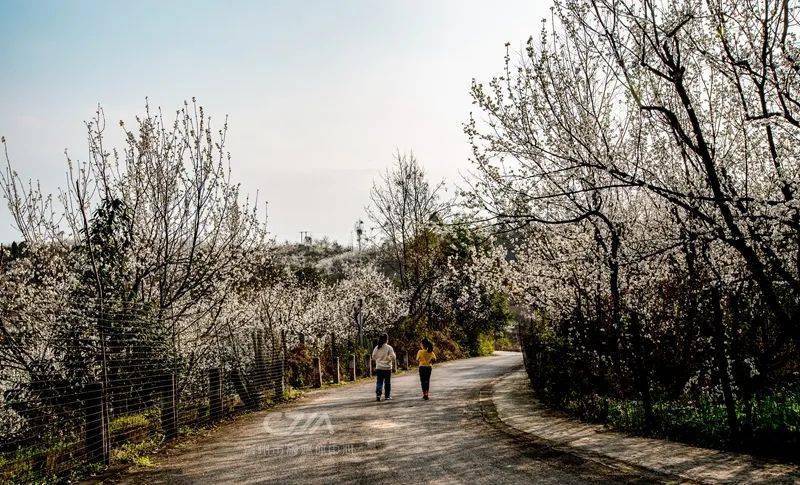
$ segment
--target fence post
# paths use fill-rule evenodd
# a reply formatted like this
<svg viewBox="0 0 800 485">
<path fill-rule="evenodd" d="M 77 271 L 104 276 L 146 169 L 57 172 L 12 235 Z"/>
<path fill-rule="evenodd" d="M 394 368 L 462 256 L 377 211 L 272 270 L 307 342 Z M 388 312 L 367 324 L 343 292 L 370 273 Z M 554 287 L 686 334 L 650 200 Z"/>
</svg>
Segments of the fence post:
<svg viewBox="0 0 800 485">
<path fill-rule="evenodd" d="M 260 370 L 261 374 L 260 377 L 262 381 L 261 384 L 262 386 L 266 386 L 269 381 L 266 353 L 265 349 L 266 335 L 266 331 L 262 330 L 260 331 L 259 346 L 259 356 Z M 274 344 L 271 351 L 274 353 Z"/>
<path fill-rule="evenodd" d="M 408 352 L 406 351 L 404 351 L 402 365 L 402 369 L 407 371 L 409 368 L 409 359 Z"/>
<path fill-rule="evenodd" d="M 312 363 L 314 374 L 314 387 L 318 388 L 322 388 L 322 374 L 320 358 L 318 357 L 313 357 Z"/>
<path fill-rule="evenodd" d="M 278 357 L 278 361 L 277 365 L 272 366 L 278 369 L 278 376 L 275 380 L 274 392 L 274 396 L 277 401 L 283 399 L 284 391 L 284 381 L 285 363 L 284 358 L 286 356 L 282 355 Z"/>
<path fill-rule="evenodd" d="M 356 354 L 353 354 L 351 358 L 351 379 L 349 380 L 353 381 L 357 380 L 357 358 Z"/>
<path fill-rule="evenodd" d="M 161 428 L 167 441 L 171 440 L 177 437 L 177 410 L 176 381 L 174 373 L 166 373 L 162 379 L 161 410 Z"/>
<path fill-rule="evenodd" d="M 222 383 L 222 374 L 220 368 L 212 368 L 208 369 L 208 376 L 209 386 L 208 390 L 209 394 L 209 417 L 212 422 L 221 419 L 223 414 Z"/>
<path fill-rule="evenodd" d="M 252 331 L 252 337 L 254 357 L 254 376 L 255 386 L 257 389 L 263 387 L 266 383 L 263 378 L 264 371 L 263 370 L 264 365 L 263 356 L 263 337 L 260 330 L 257 329 Z"/>
<path fill-rule="evenodd" d="M 341 382 L 340 367 L 340 357 L 337 356 L 333 358 L 334 373 L 333 378 L 334 376 L 334 383 L 336 383 L 337 384 Z"/>
<path fill-rule="evenodd" d="M 260 373 L 259 352 L 258 330 L 254 330 L 251 332 L 251 336 L 254 358 L 254 366 L 256 370 L 255 375 L 256 373 L 256 381 L 258 386 L 259 371 Z"/>
<path fill-rule="evenodd" d="M 368 377 L 372 377 L 372 360 L 370 354 L 366 355 L 366 376 Z"/>
<path fill-rule="evenodd" d="M 338 354 L 337 341 L 336 336 L 332 331 L 330 334 L 330 341 L 331 363 L 334 369 L 333 375 L 333 379 L 334 383 L 338 384 L 341 380 L 340 371 L 340 360 L 337 354 Z"/>
<path fill-rule="evenodd" d="M 107 465 L 109 462 L 109 447 L 108 424 L 106 420 L 106 416 L 103 395 L 103 384 L 100 382 L 93 382 L 86 385 L 85 422 L 85 437 L 88 459 L 94 463 L 102 463 Z"/>
<path fill-rule="evenodd" d="M 255 355 L 255 391 L 254 393 L 259 395 L 258 399 L 260 400 L 261 391 L 270 385 L 269 371 L 267 361 L 265 350 L 265 331 L 259 329 L 255 331 L 255 340 L 256 344 Z"/>
</svg>

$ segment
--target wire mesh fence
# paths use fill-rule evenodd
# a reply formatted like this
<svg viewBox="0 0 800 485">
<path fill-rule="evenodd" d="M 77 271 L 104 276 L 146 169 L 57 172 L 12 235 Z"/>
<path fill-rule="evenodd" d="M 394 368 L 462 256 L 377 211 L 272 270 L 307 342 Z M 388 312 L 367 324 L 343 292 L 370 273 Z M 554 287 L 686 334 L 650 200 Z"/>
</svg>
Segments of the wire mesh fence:
<svg viewBox="0 0 800 485">
<path fill-rule="evenodd" d="M 362 343 L 353 332 L 306 335 L 301 332 L 273 331 L 272 327 L 233 305 L 223 313 L 201 312 L 175 314 L 138 302 L 69 297 L 5 303 L 0 314 L 0 482 L 38 482 L 48 478 L 81 477 L 110 463 L 128 463 L 176 438 L 240 412 L 262 409 L 286 397 L 289 388 L 320 387 L 372 376 L 371 337 Z M 398 348 L 397 370 L 409 369 L 408 349 Z"/>
<path fill-rule="evenodd" d="M 163 443 L 190 429 L 206 426 L 241 410 L 256 410 L 284 396 L 284 356 L 281 345 L 265 329 L 230 321 L 201 317 L 194 326 L 181 326 L 181 322 L 147 306 L 129 302 L 98 302 L 88 299 L 76 310 L 77 304 L 66 309 L 44 302 L 27 305 L 23 311 L 5 311 L 0 326 L 0 481 L 24 482 L 76 473 L 109 463 L 116 452 L 150 441 Z"/>
</svg>

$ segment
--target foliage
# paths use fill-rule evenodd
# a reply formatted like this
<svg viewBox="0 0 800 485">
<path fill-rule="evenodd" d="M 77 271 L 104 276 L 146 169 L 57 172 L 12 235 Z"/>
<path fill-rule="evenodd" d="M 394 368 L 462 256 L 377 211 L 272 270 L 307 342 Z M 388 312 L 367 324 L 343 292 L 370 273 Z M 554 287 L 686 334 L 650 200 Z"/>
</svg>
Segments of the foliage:
<svg viewBox="0 0 800 485">
<path fill-rule="evenodd" d="M 119 447 L 112 450 L 111 457 L 112 462 L 141 466 L 142 467 L 149 467 L 153 465 L 151 459 L 147 455 L 151 454 L 157 450 L 160 444 L 160 440 L 154 438 L 134 443 L 127 443 Z"/>
<path fill-rule="evenodd" d="M 555 2 L 552 18 L 517 57 L 508 51 L 503 73 L 486 83 L 474 82 L 471 92 L 482 117 L 472 117 L 464 126 L 473 146 L 475 173 L 466 201 L 476 217 L 501 230 L 514 261 L 507 270 L 507 288 L 519 316 L 531 381 L 545 401 L 591 419 L 607 420 L 625 429 L 755 450 L 763 438 L 764 403 L 798 384 L 798 330 L 800 214 L 796 196 L 799 178 L 797 103 L 793 94 L 798 88 L 797 3 L 705 2 L 571 0 Z M 781 400 L 779 416 L 787 430 L 792 427 L 791 401 Z M 798 438 L 790 432 L 773 436 L 791 450 Z"/>
<path fill-rule="evenodd" d="M 134 428 L 145 428 L 151 425 L 153 416 L 143 413 L 135 414 L 117 417 L 110 421 L 108 428 L 110 433 L 122 432 L 123 431 Z"/>
<path fill-rule="evenodd" d="M 486 356 L 490 355 L 494 352 L 495 348 L 495 342 L 493 336 L 489 334 L 479 334 L 477 341 L 477 349 L 475 354 L 479 356 Z"/>
</svg>

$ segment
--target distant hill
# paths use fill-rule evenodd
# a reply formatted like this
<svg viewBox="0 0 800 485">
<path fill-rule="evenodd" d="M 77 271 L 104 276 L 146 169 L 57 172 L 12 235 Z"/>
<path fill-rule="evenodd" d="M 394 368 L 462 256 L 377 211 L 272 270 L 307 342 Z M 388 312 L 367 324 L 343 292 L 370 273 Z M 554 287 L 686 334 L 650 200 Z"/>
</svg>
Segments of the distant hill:
<svg viewBox="0 0 800 485">
<path fill-rule="evenodd" d="M 363 263 L 369 260 L 377 259 L 378 251 L 372 248 L 359 251 L 355 250 L 351 247 L 343 246 L 335 242 L 323 240 L 308 244 L 288 243 L 276 246 L 273 253 L 276 259 L 289 267 L 297 269 L 304 268 L 313 268 L 334 278 L 340 277 L 342 269 L 346 264 Z"/>
</svg>

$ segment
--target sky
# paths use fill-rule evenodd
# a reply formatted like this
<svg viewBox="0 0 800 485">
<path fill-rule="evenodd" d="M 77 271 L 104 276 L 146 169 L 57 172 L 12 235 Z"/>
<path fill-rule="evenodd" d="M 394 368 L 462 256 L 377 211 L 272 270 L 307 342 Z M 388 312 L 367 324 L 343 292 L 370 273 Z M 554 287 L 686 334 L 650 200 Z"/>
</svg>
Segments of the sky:
<svg viewBox="0 0 800 485">
<path fill-rule="evenodd" d="M 472 109 L 469 88 L 472 78 L 486 81 L 502 72 L 506 41 L 519 51 L 529 36 L 536 33 L 549 10 L 549 0 L 505 1 L 280 1 L 158 2 L 0 0 L 0 135 L 6 136 L 11 164 L 23 179 L 39 180 L 46 192 L 56 192 L 66 181 L 65 148 L 74 159 L 85 159 L 87 148 L 84 124 L 101 104 L 113 130 L 120 119 L 131 124 L 146 102 L 172 112 L 194 96 L 217 121 L 229 116 L 228 146 L 234 180 L 241 183 L 244 191 L 269 202 L 269 230 L 279 240 L 298 240 L 302 231 L 351 245 L 354 223 L 363 216 L 372 183 L 391 163 L 394 152 L 412 150 L 433 179 L 456 183 L 469 169 L 470 146 L 462 128 Z M 0 206 L 0 242 L 19 238 L 4 202 Z"/>
</svg>

